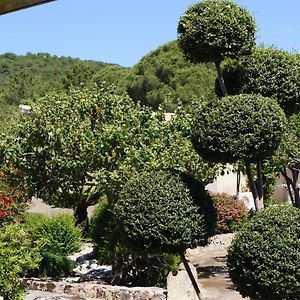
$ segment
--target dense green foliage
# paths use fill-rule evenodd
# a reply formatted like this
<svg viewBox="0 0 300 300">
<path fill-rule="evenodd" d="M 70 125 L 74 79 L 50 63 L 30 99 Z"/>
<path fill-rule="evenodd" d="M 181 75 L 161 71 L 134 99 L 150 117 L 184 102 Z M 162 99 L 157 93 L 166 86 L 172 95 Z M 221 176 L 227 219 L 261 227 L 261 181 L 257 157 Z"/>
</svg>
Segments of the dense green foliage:
<svg viewBox="0 0 300 300">
<path fill-rule="evenodd" d="M 115 284 L 129 286 L 166 286 L 166 279 L 169 272 L 177 272 L 180 259 L 178 255 L 163 253 L 155 254 L 151 254 L 141 251 L 137 251 L 127 247 L 122 242 L 121 234 L 108 203 L 106 201 L 102 201 L 97 208 L 91 220 L 91 237 L 96 246 L 94 251 L 100 264 L 108 264 L 112 265 L 113 278 L 111 283 Z"/>
<path fill-rule="evenodd" d="M 179 44 L 187 58 L 194 63 L 205 62 L 219 62 L 228 57 L 234 58 L 243 55 L 250 54 L 255 44 L 255 34 L 256 28 L 254 20 L 250 14 L 245 9 L 230 1 L 224 0 L 206 0 L 191 6 L 183 15 L 180 19 L 178 26 L 178 36 Z"/>
<path fill-rule="evenodd" d="M 242 57 L 237 60 L 229 60 L 224 64 L 222 72 L 227 89 L 229 94 L 252 93 L 276 99 L 285 112 L 289 114 L 299 111 L 300 105 L 300 60 L 299 55 L 289 53 L 285 51 L 272 48 L 266 48 L 260 47 L 253 52 L 252 55 L 246 57 Z"/>
<path fill-rule="evenodd" d="M 193 144 L 197 152 L 205 158 L 213 161 L 234 162 L 238 160 L 243 160 L 247 162 L 254 162 L 264 159 L 273 154 L 280 143 L 284 128 L 285 122 L 285 115 L 275 100 L 257 95 L 253 95 L 241 94 L 241 95 L 225 97 L 207 106 L 198 113 L 197 120 L 194 126 Z"/>
<path fill-rule="evenodd" d="M 207 65 L 203 64 L 193 65 L 185 60 L 182 53 L 179 48 L 176 41 L 172 41 L 151 52 L 142 58 L 139 63 L 132 68 L 127 80 L 127 85 L 126 90 L 130 96 L 135 101 L 141 101 L 141 103 L 156 109 L 161 105 L 163 109 L 169 112 L 173 112 L 180 101 L 184 105 L 188 105 L 194 97 L 199 101 L 206 101 L 210 99 L 214 96 L 213 87 L 215 75 L 214 68 L 209 64 Z M 98 71 L 100 74 L 106 69 Z"/>
<path fill-rule="evenodd" d="M 230 277 L 243 297 L 249 296 L 252 300 L 273 300 L 288 299 L 295 300 L 300 298 L 300 232 L 300 210 L 289 206 L 278 206 L 274 207 L 270 207 L 253 217 L 253 219 L 240 230 L 234 239 L 229 249 L 227 265 L 228 265 Z"/>
<path fill-rule="evenodd" d="M 175 119 L 165 123 L 164 116 L 161 112 L 154 114 L 151 110 L 134 103 L 128 96 L 115 94 L 111 89 L 101 88 L 86 89 L 82 88 L 63 93 L 49 95 L 40 100 L 41 105 L 35 105 L 33 116 L 26 118 L 16 126 L 13 133 L 8 135 L 1 142 L 2 153 L 8 170 L 15 179 L 15 168 L 20 172 L 20 179 L 27 183 L 29 195 L 37 195 L 47 202 L 61 206 L 70 206 L 76 208 L 75 212 L 78 223 L 85 222 L 87 217 L 86 209 L 88 205 L 96 203 L 101 195 L 106 195 L 112 199 L 124 183 L 132 174 L 148 168 L 170 168 L 186 172 L 200 178 L 205 182 L 214 177 L 216 169 L 205 163 L 198 156 L 187 138 L 191 124 L 186 113 L 180 112 Z"/>
<path fill-rule="evenodd" d="M 39 249 L 39 245 L 32 242 L 29 234 L 20 224 L 10 224 L 1 228 L 0 233 L 0 296 L 2 296 L 8 300 L 14 300 L 23 299 L 24 293 L 24 289 L 19 282 L 20 277 L 24 276 L 28 270 L 36 268 L 40 260 Z"/>
<path fill-rule="evenodd" d="M 153 171 L 143 173 L 130 179 L 123 188 L 116 203 L 113 208 L 113 213 L 128 245 L 144 251 L 158 253 L 162 252 L 181 253 L 188 248 L 193 248 L 199 245 L 205 245 L 207 242 L 208 235 L 212 233 L 212 224 L 207 224 L 207 218 L 215 212 L 211 201 L 203 186 L 198 182 L 193 182 L 186 176 L 164 171 Z"/>
<path fill-rule="evenodd" d="M 25 219 L 25 226 L 31 235 L 31 239 L 36 242 L 42 242 L 42 246 L 39 250 L 42 258 L 36 270 L 29 274 L 36 277 L 38 276 L 49 277 L 58 277 L 70 275 L 73 268 L 73 264 L 66 256 L 74 253 L 79 250 L 82 244 L 81 229 L 75 225 L 75 218 L 69 215 L 60 215 L 49 217 L 39 214 L 28 214 Z"/>
<path fill-rule="evenodd" d="M 12 53 L 8 53 L 0 55 L 0 94 L 4 92 L 4 98 L 10 103 L 19 103 L 21 99 L 26 98 L 41 96 L 52 91 L 59 90 L 63 87 L 62 78 L 72 71 L 77 65 L 85 66 L 87 68 L 96 71 L 108 65 L 102 62 L 88 61 L 82 61 L 69 57 L 62 57 L 52 56 L 46 53 L 33 54 L 29 53 L 24 56 L 18 56 Z M 79 76 L 78 72 L 76 75 Z"/>
<path fill-rule="evenodd" d="M 221 194 L 218 193 L 214 194 L 210 194 L 213 201 L 217 216 L 216 229 L 217 234 L 234 232 L 241 228 L 246 222 L 248 218 L 249 214 L 247 209 L 243 202 L 234 198 L 234 197 L 224 193 Z"/>
</svg>

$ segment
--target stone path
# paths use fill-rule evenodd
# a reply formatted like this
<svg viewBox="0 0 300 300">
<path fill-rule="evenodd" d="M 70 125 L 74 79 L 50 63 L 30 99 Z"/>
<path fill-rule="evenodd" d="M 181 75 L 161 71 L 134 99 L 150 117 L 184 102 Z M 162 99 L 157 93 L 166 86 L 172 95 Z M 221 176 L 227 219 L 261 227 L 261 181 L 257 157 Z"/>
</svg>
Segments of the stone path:
<svg viewBox="0 0 300 300">
<path fill-rule="evenodd" d="M 224 235 L 217 235 L 211 239 L 211 243 L 207 246 L 187 251 L 187 259 L 196 267 L 198 275 L 198 281 L 203 298 L 203 300 L 236 300 L 247 299 L 249 298 L 244 298 L 235 290 L 227 272 L 226 263 L 227 248 L 230 244 L 234 234 L 226 234 Z"/>
</svg>

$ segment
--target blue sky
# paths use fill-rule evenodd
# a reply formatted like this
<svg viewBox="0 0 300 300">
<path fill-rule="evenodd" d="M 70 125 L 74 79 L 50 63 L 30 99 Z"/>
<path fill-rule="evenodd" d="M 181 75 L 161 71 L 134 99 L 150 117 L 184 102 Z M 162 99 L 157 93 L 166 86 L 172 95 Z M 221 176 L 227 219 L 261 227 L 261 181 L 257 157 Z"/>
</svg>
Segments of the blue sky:
<svg viewBox="0 0 300 300">
<path fill-rule="evenodd" d="M 176 31 L 178 20 L 187 8 L 198 1 L 186 0 L 58 0 L 51 3 L 5 15 L 0 16 L 1 39 L 0 46 L 0 53 L 11 52 L 18 54 L 45 52 L 62 56 L 68 56 L 120 64 L 124 66 L 131 66 L 135 64 L 150 51 L 167 42 L 176 39 Z M 287 50 L 300 52 L 300 20 L 299 16 L 300 6 L 300 0 L 239 0 L 234 1 L 247 8 L 254 16 L 258 26 L 257 41 L 266 45 L 274 45 L 279 48 Z"/>
</svg>

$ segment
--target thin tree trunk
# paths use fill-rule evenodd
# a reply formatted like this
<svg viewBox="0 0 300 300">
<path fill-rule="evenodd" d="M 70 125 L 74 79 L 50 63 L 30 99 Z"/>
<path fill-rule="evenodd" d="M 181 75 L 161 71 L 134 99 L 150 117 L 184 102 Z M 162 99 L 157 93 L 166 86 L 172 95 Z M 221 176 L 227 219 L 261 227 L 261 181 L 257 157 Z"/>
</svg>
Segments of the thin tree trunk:
<svg viewBox="0 0 300 300">
<path fill-rule="evenodd" d="M 257 188 L 254 180 L 252 171 L 251 166 L 251 164 L 247 162 L 245 162 L 246 166 L 246 171 L 249 182 L 250 187 L 253 197 L 256 211 L 259 211 L 261 208 L 260 202 L 258 196 Z"/>
<path fill-rule="evenodd" d="M 281 172 L 283 176 L 285 179 L 287 186 L 289 196 L 291 201 L 294 206 L 295 206 L 295 198 L 293 193 L 291 189 L 292 187 L 293 189 L 292 182 L 291 178 L 288 177 L 286 168 L 285 166 L 282 172 Z"/>
<path fill-rule="evenodd" d="M 228 95 L 224 80 L 222 75 L 220 66 L 220 62 L 215 62 L 216 69 L 217 71 L 217 75 L 221 91 L 223 96 L 227 96 Z"/>
<path fill-rule="evenodd" d="M 237 173 L 236 192 L 236 199 L 239 199 L 240 187 L 241 176 L 241 172 L 239 170 Z"/>
<path fill-rule="evenodd" d="M 295 200 L 295 207 L 300 208 L 300 203 L 299 190 L 297 182 L 298 180 L 299 175 L 299 171 L 294 169 L 293 167 L 291 170 L 292 171 L 293 181 L 294 198 Z"/>
<path fill-rule="evenodd" d="M 182 261 L 187 272 L 193 286 L 197 296 L 199 300 L 201 300 L 201 293 L 199 287 L 195 278 L 194 277 L 187 260 L 186 260 L 184 252 L 183 254 L 182 252 L 181 257 Z"/>
<path fill-rule="evenodd" d="M 87 210 L 88 206 L 85 198 L 81 198 L 74 210 L 74 214 L 76 221 L 76 225 L 81 226 L 83 230 L 83 236 L 87 236 L 89 232 L 89 228 L 88 215 Z"/>
<path fill-rule="evenodd" d="M 263 162 L 259 161 L 257 163 L 257 184 L 258 196 L 260 207 L 260 209 L 264 209 L 264 201 L 263 184 L 263 174 L 262 163 Z"/>
</svg>

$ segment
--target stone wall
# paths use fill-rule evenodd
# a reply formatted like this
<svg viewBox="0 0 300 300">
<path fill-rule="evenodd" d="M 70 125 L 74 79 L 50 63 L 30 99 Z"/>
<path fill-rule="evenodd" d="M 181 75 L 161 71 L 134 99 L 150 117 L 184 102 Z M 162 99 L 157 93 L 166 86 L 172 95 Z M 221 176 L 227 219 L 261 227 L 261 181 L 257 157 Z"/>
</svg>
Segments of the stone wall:
<svg viewBox="0 0 300 300">
<path fill-rule="evenodd" d="M 60 294 L 64 294 L 71 295 L 76 297 L 85 298 L 93 298 L 111 300 L 167 300 L 167 291 L 163 289 L 154 287 L 137 287 L 131 288 L 116 286 L 96 284 L 94 283 L 71 283 L 60 281 L 44 281 L 37 279 L 23 279 L 22 283 L 27 289 L 32 290 L 36 290 L 55 293 Z"/>
</svg>

